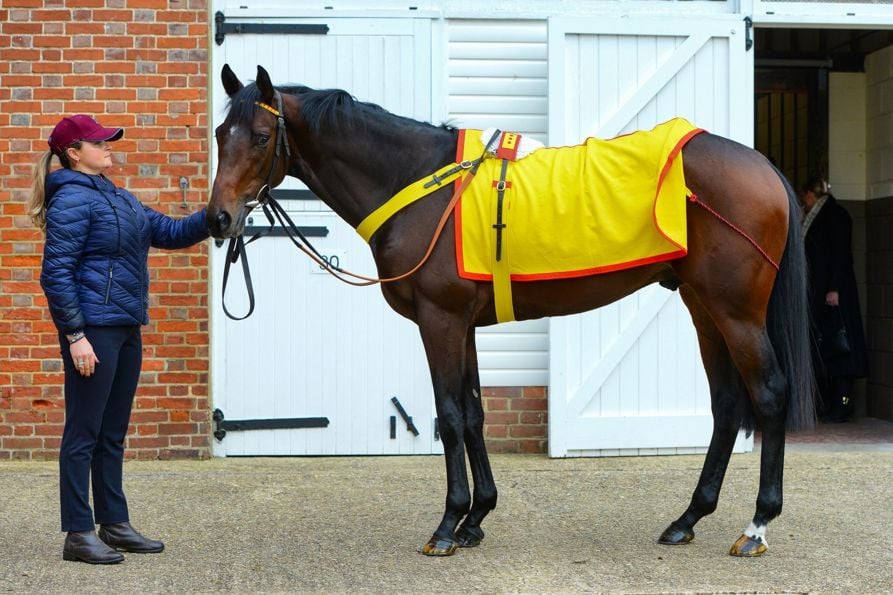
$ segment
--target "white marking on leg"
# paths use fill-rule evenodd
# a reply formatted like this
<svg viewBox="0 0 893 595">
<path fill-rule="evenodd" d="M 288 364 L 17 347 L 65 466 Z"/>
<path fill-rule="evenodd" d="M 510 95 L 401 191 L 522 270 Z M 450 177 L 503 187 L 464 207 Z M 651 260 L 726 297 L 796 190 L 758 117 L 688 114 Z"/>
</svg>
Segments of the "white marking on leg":
<svg viewBox="0 0 893 595">
<path fill-rule="evenodd" d="M 765 536 L 767 525 L 757 526 L 752 521 L 744 532 L 744 536 L 745 535 L 759 542 L 768 547 L 768 542 Z"/>
</svg>

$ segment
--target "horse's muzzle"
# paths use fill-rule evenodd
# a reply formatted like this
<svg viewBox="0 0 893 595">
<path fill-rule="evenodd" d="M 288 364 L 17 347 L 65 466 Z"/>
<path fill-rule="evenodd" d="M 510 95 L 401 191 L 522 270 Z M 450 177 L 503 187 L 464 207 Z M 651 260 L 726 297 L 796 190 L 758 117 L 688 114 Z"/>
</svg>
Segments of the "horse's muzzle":
<svg viewBox="0 0 893 595">
<path fill-rule="evenodd" d="M 236 219 L 224 208 L 219 210 L 209 210 L 206 215 L 208 228 L 212 236 L 219 239 L 224 239 L 237 236 L 241 233 L 244 220 L 244 216 Z"/>
</svg>

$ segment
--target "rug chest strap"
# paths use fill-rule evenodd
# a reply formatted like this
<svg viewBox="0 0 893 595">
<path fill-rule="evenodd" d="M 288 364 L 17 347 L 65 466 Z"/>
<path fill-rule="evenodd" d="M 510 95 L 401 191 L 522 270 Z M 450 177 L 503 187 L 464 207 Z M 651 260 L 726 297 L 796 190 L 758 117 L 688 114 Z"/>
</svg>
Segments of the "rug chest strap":
<svg viewBox="0 0 893 595">
<path fill-rule="evenodd" d="M 494 213 L 495 247 L 492 264 L 494 296 L 497 318 L 498 322 L 506 322 L 515 320 L 513 307 L 511 281 L 508 254 L 508 238 L 507 219 L 508 212 L 504 207 L 505 192 L 508 185 L 506 181 L 508 165 L 508 160 L 503 159 L 501 164 L 500 179 L 495 183 L 496 191 L 494 206 Z"/>
</svg>

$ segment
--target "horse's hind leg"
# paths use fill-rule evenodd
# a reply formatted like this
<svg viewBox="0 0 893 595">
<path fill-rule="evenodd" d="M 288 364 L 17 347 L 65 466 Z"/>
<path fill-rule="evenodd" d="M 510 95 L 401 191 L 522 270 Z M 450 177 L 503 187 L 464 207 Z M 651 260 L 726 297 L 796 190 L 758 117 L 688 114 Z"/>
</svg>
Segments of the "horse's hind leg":
<svg viewBox="0 0 893 595">
<path fill-rule="evenodd" d="M 735 345 L 732 355 L 748 389 L 752 405 L 762 433 L 761 450 L 760 483 L 756 505 L 756 512 L 750 525 L 729 551 L 732 556 L 758 556 L 768 549 L 765 533 L 768 523 L 781 513 L 783 501 L 783 468 L 788 384 L 777 361 L 774 350 L 764 326 L 740 323 L 735 325 L 725 333 L 730 345 Z"/>
<path fill-rule="evenodd" d="M 431 373 L 440 435 L 444 449 L 447 480 L 447 494 L 444 514 L 441 522 L 431 538 L 419 551 L 425 555 L 438 556 L 452 555 L 459 546 L 455 537 L 455 529 L 469 510 L 471 499 L 468 481 L 463 440 L 466 425 L 462 402 L 466 362 L 466 325 L 461 318 L 453 316 L 431 305 L 426 308 L 419 308 L 417 320 Z"/>
<path fill-rule="evenodd" d="M 487 514 L 496 507 L 497 492 L 484 442 L 484 413 L 482 403 L 474 328 L 469 328 L 466 340 L 466 359 L 465 382 L 463 388 L 465 423 L 464 439 L 474 482 L 474 491 L 471 509 L 456 532 L 457 541 L 461 547 L 473 547 L 478 545 L 485 535 L 479 525 Z"/>
<path fill-rule="evenodd" d="M 742 404 L 746 405 L 747 397 L 746 390 L 731 358 L 724 339 L 691 290 L 684 285 L 680 290 L 682 296 L 691 313 L 698 335 L 700 350 L 709 382 L 714 423 L 713 432 L 699 480 L 687 509 L 679 518 L 669 525 L 659 538 L 659 543 L 673 545 L 689 543 L 694 537 L 694 525 L 703 517 L 715 511 L 724 477 L 740 425 Z"/>
<path fill-rule="evenodd" d="M 765 533 L 768 523 L 780 514 L 782 507 L 784 447 L 788 384 L 777 359 L 762 316 L 757 315 L 755 305 L 746 306 L 746 300 L 736 300 L 728 299 L 713 299 L 707 308 L 723 337 L 749 397 L 752 410 L 762 431 L 760 485 L 756 505 L 756 512 L 750 525 L 730 550 L 730 554 L 737 556 L 758 556 L 768 549 Z"/>
</svg>

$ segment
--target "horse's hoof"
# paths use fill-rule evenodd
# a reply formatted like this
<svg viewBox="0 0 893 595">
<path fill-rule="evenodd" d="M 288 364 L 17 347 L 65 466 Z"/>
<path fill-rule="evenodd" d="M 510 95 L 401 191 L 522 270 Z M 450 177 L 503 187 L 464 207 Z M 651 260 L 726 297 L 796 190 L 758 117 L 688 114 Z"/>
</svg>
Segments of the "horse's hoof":
<svg viewBox="0 0 893 595">
<path fill-rule="evenodd" d="M 478 527 L 472 528 L 461 526 L 456 532 L 456 536 L 459 546 L 465 548 L 475 547 L 479 545 L 484 537 L 484 532 Z"/>
<path fill-rule="evenodd" d="M 692 541 L 694 537 L 694 533 L 692 529 L 679 527 L 676 523 L 672 524 L 663 532 L 658 540 L 658 543 L 666 545 L 681 545 L 686 544 Z"/>
<path fill-rule="evenodd" d="M 740 557 L 756 557 L 761 555 L 768 550 L 768 546 L 762 541 L 746 535 L 742 535 L 731 548 L 729 552 L 730 555 Z"/>
<path fill-rule="evenodd" d="M 440 538 L 433 535 L 431 539 L 419 549 L 419 552 L 428 556 L 438 556 L 440 557 L 453 555 L 460 545 L 454 541 L 448 539 Z"/>
</svg>

